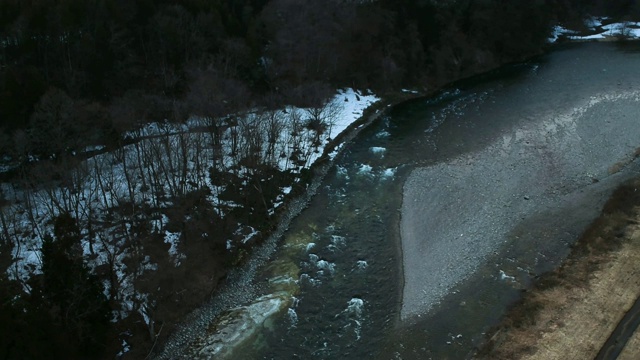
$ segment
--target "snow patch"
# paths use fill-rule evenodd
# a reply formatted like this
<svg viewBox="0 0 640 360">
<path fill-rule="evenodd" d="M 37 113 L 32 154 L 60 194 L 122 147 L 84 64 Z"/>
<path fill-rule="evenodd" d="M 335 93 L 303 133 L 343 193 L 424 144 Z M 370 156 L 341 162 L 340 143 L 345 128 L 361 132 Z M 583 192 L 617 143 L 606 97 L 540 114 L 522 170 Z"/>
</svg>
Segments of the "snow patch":
<svg viewBox="0 0 640 360">
<path fill-rule="evenodd" d="M 363 110 L 380 100 L 376 95 L 364 95 L 349 88 L 338 92 L 338 93 L 334 98 L 333 102 L 340 102 L 343 107 L 342 111 L 338 119 L 331 128 L 330 138 L 334 138 L 363 115 Z M 344 101 L 345 98 L 348 101 Z"/>
<path fill-rule="evenodd" d="M 94 146 L 89 146 L 84 149 L 85 154 L 86 153 L 89 152 L 93 152 L 102 151 L 107 146 L 101 145 L 92 145 Z"/>
<path fill-rule="evenodd" d="M 560 37 L 564 35 L 574 35 L 578 33 L 578 32 L 574 30 L 570 30 L 559 25 L 557 25 L 553 28 L 551 37 L 547 38 L 549 43 L 553 43 L 557 41 L 559 37 Z"/>
<path fill-rule="evenodd" d="M 602 26 L 603 21 L 608 19 L 605 17 L 592 17 L 585 19 L 585 26 L 595 34 L 587 35 L 578 35 L 581 33 L 558 25 L 553 28 L 552 35 L 547 42 L 554 43 L 561 37 L 566 37 L 571 40 L 577 41 L 600 40 L 622 36 L 631 39 L 640 39 L 640 22 L 623 22 L 613 23 Z"/>
<path fill-rule="evenodd" d="M 181 234 L 180 232 L 174 233 L 167 231 L 165 232 L 164 242 L 171 245 L 171 246 L 168 252 L 173 259 L 176 267 L 180 266 L 182 260 L 187 257 L 183 254 L 179 253 L 178 248 L 180 238 Z"/>
<path fill-rule="evenodd" d="M 122 349 L 118 352 L 117 356 L 118 358 L 122 357 L 127 353 L 130 351 L 130 346 L 123 338 L 121 345 Z"/>
<path fill-rule="evenodd" d="M 250 241 L 253 237 L 258 235 L 259 233 L 260 232 L 250 226 L 248 226 L 251 230 L 251 232 L 249 234 L 245 235 L 243 239 L 241 240 L 242 244 L 245 244 Z"/>
</svg>

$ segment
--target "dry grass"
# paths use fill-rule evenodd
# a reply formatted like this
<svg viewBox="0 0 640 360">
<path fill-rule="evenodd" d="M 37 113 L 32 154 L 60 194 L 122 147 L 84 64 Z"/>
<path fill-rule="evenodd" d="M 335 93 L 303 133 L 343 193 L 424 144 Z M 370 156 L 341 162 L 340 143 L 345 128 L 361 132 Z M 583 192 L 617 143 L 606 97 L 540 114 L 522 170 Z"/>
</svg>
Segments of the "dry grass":
<svg viewBox="0 0 640 360">
<path fill-rule="evenodd" d="M 640 295 L 640 228 L 637 221 L 640 217 L 640 193 L 640 180 L 636 180 L 618 189 L 606 205 L 600 218 L 596 220 L 577 243 L 570 256 L 559 269 L 542 277 L 514 308 L 507 315 L 485 347 L 477 354 L 477 358 L 496 359 L 588 359 L 596 355 L 620 320 Z M 629 345 L 629 359 L 639 358 L 640 336 L 635 335 L 636 346 Z"/>
<path fill-rule="evenodd" d="M 545 303 L 550 305 L 548 309 L 540 312 L 538 330 L 540 336 L 537 342 L 536 350 L 533 354 L 521 357 L 525 359 L 586 359 L 595 357 L 600 349 L 623 316 L 631 307 L 640 293 L 640 235 L 636 229 L 633 240 L 614 253 L 608 261 L 602 264 L 601 269 L 594 272 L 586 287 L 556 288 L 551 293 L 545 292 Z"/>
</svg>

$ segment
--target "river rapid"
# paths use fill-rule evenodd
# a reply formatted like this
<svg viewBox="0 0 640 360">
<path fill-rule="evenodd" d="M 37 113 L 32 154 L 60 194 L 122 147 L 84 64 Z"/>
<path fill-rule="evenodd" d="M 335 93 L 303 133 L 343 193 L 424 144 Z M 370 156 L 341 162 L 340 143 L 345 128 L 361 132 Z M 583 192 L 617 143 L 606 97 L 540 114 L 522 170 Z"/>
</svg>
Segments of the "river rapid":
<svg viewBox="0 0 640 360">
<path fill-rule="evenodd" d="M 505 67 L 486 75 L 462 82 L 433 98 L 413 100 L 394 107 L 359 134 L 355 140 L 347 144 L 306 209 L 291 224 L 270 260 L 258 270 L 253 286 L 257 295 L 276 294 L 264 311 L 275 314 L 232 353 L 231 358 L 280 359 L 453 359 L 470 357 L 485 335 L 535 277 L 557 266 L 589 222 L 596 217 L 614 187 L 638 173 L 639 167 L 633 156 L 640 145 L 640 47 L 600 43 L 587 43 L 564 46 L 532 62 Z"/>
</svg>

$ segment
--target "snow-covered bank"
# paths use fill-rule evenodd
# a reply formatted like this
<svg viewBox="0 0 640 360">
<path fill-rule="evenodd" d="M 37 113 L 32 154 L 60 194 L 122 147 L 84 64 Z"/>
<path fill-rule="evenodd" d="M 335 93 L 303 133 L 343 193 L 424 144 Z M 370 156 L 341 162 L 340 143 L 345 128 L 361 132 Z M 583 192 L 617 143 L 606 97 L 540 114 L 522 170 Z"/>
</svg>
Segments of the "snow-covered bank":
<svg viewBox="0 0 640 360">
<path fill-rule="evenodd" d="M 170 211 L 178 198 L 201 190 L 220 219 L 226 219 L 230 211 L 242 205 L 221 196 L 227 191 L 227 183 L 213 176 L 213 172 L 245 186 L 260 173 L 250 166 L 265 166 L 277 172 L 292 174 L 292 183 L 282 185 L 276 197 L 263 199 L 270 208 L 269 215 L 273 217 L 290 195 L 293 186 L 303 186 L 301 172 L 310 168 L 325 152 L 335 138 L 362 116 L 364 110 L 379 99 L 347 88 L 340 91 L 329 101 L 315 108 L 288 107 L 270 111 L 255 110 L 230 116 L 232 120 L 212 131 L 212 127 L 218 119 L 193 118 L 181 125 L 164 122 L 149 124 L 126 135 L 132 143 L 112 152 L 95 155 L 79 163 L 65 180 L 35 187 L 12 183 L 0 183 L 1 194 L 6 202 L 0 209 L 2 235 L 11 245 L 12 264 L 7 270 L 9 277 L 22 283 L 26 292 L 30 291 L 27 281 L 34 275 L 41 273 L 42 263 L 40 251 L 44 237 L 53 233 L 52 219 L 63 213 L 70 213 L 77 221 L 82 233 L 81 243 L 85 260 L 91 268 L 109 267 L 117 277 L 112 283 L 104 282 L 107 294 L 117 285 L 117 300 L 121 307 L 113 316 L 114 322 L 137 312 L 153 329 L 153 295 L 136 289 L 136 280 L 147 273 L 167 271 L 166 266 L 159 266 L 152 257 L 145 255 L 145 247 L 165 248 L 175 268 L 187 266 L 189 261 L 184 252 L 186 236 L 184 224 L 192 220 L 188 217 L 177 218 Z M 260 235 L 254 224 L 238 220 L 234 234 L 226 242 L 228 252 Z M 141 223 L 153 234 L 144 243 L 136 242 Z M 201 232 L 201 237 L 206 240 L 212 232 Z"/>
<path fill-rule="evenodd" d="M 210 181 L 208 171 L 213 164 L 208 160 L 215 150 L 205 144 L 207 133 L 191 131 L 209 124 L 207 120 L 191 119 L 186 124 L 152 123 L 126 136 L 133 139 L 148 137 L 138 144 L 129 145 L 115 153 L 102 154 L 89 159 L 80 165 L 86 173 L 84 178 L 69 186 L 29 192 L 15 185 L 5 183 L 1 184 L 5 197 L 13 203 L 3 208 L 5 214 L 11 213 L 17 217 L 7 225 L 8 231 L 16 236 L 17 243 L 12 254 L 15 262 L 8 272 L 12 278 L 25 280 L 33 273 L 39 273 L 40 260 L 36 253 L 42 244 L 42 236 L 53 231 L 49 220 L 66 210 L 67 205 L 74 210 L 73 214 L 80 222 L 89 220 L 88 210 L 92 207 L 102 213 L 94 216 L 104 216 L 124 198 L 132 198 L 133 202 L 152 203 L 161 208 L 171 206 L 171 201 L 152 198 L 154 194 L 144 188 L 150 185 L 166 194 L 183 193 L 206 186 L 211 192 L 210 201 L 216 205 L 224 203 L 215 196 L 222 190 Z M 295 124 L 284 124 L 279 132 L 277 142 L 278 157 L 273 164 L 278 166 L 281 171 L 299 171 L 304 168 L 309 168 L 323 153 L 328 143 L 350 125 L 362 116 L 363 110 L 379 99 L 374 95 L 363 95 L 351 89 L 339 91 L 318 116 L 327 123 L 328 130 L 317 144 L 313 144 L 314 134 L 308 128 L 301 129 L 300 137 L 304 138 L 300 151 L 306 155 L 304 163 L 290 161 L 293 151 L 288 145 Z M 281 112 L 299 120 L 301 125 L 309 120 L 312 109 L 289 107 Z M 230 154 L 232 145 L 226 142 L 222 144 L 226 151 L 222 163 L 227 170 L 239 164 Z M 260 126 L 263 119 L 257 112 L 244 115 L 245 122 L 238 127 Z M 176 178 L 177 174 L 169 164 L 178 162 L 187 161 L 184 178 Z M 132 184 L 137 188 L 129 189 L 128 177 L 147 179 L 155 178 L 153 184 Z M 174 253 L 179 234 L 166 232 L 165 241 L 172 245 L 170 251 Z M 83 244 L 85 255 L 89 255 L 91 239 L 85 237 Z M 160 217 L 155 224 L 158 229 L 163 228 L 168 219 Z M 226 129 L 225 138 L 230 139 L 234 129 Z M 201 149 L 183 148 L 192 144 L 202 145 Z M 282 187 L 282 197 L 288 194 L 290 187 Z M 139 160 L 144 163 L 141 168 L 136 167 Z M 98 190 L 106 187 L 105 191 L 98 196 Z M 23 238 L 24 232 L 35 234 Z M 181 147 L 186 154 L 180 155 Z M 158 156 L 153 158 L 147 152 Z M 268 157 L 263 149 L 263 157 Z"/>
<path fill-rule="evenodd" d="M 281 214 L 278 226 L 270 235 L 267 240 L 254 250 L 251 260 L 229 274 L 229 281 L 215 296 L 209 303 L 193 312 L 168 340 L 155 358 L 162 359 L 189 358 L 208 358 L 207 351 L 201 345 L 215 341 L 218 345 L 230 348 L 244 345 L 235 341 L 237 333 L 234 329 L 219 323 L 225 318 L 223 315 L 228 308 L 243 309 L 249 308 L 260 302 L 262 297 L 271 294 L 282 296 L 283 292 L 292 300 L 293 307 L 297 303 L 295 299 L 300 287 L 301 276 L 298 264 L 287 258 L 279 258 L 274 260 L 272 256 L 278 248 L 283 248 L 285 253 L 301 251 L 305 252 L 314 247 L 312 237 L 302 239 L 295 235 L 286 237 L 283 244 L 280 240 L 287 230 L 292 220 L 303 210 L 322 184 L 323 179 L 331 167 L 332 161 L 324 161 L 315 166 L 315 175 L 307 187 L 305 192 L 296 197 L 291 198 L 285 212 Z M 369 116 L 365 117 L 359 125 L 350 127 L 345 124 L 345 131 L 340 134 L 339 143 L 333 142 L 333 153 L 344 144 L 353 140 L 358 133 L 376 119 L 384 112 L 378 110 Z M 258 270 L 265 267 L 270 276 L 266 284 L 255 284 L 255 277 Z M 354 116 L 359 115 L 364 108 L 349 110 Z M 295 312 L 295 308 L 289 308 L 288 313 Z M 346 119 L 351 126 L 357 118 L 350 121 Z M 220 353 L 225 353 L 232 350 L 227 349 Z"/>
<path fill-rule="evenodd" d="M 584 26 L 588 29 L 586 34 L 576 30 L 569 29 L 560 25 L 556 25 L 553 30 L 552 35 L 549 39 L 549 43 L 553 43 L 561 39 L 565 38 L 572 41 L 583 41 L 600 40 L 598 41 L 615 40 L 621 38 L 632 40 L 640 39 L 640 22 L 634 22 L 626 21 L 622 22 L 606 23 L 609 19 L 605 17 L 590 17 L 584 20 Z M 607 23 L 606 26 L 602 24 Z"/>
</svg>

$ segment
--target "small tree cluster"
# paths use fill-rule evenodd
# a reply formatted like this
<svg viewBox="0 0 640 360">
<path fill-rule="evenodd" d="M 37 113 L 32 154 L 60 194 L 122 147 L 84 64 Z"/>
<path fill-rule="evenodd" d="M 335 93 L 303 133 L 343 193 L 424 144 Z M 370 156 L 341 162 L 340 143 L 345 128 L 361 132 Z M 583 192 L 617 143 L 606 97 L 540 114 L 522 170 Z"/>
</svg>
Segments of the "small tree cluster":
<svg viewBox="0 0 640 360">
<path fill-rule="evenodd" d="M 47 235 L 40 251 L 42 259 L 42 273 L 31 278 L 28 284 L 30 291 L 22 296 L 10 299 L 8 295 L 16 292 L 2 292 L 4 297 L 0 306 L 0 316 L 4 317 L 1 325 L 4 329 L 2 340 L 3 357 L 8 359 L 31 358 L 100 358 L 105 347 L 111 340 L 107 338 L 110 327 L 111 310 L 100 279 L 90 271 L 83 258 L 80 246 L 80 232 L 74 219 L 69 214 L 62 214 L 54 220 L 54 235 Z M 2 275 L 2 290 L 9 290 L 10 285 Z"/>
</svg>

